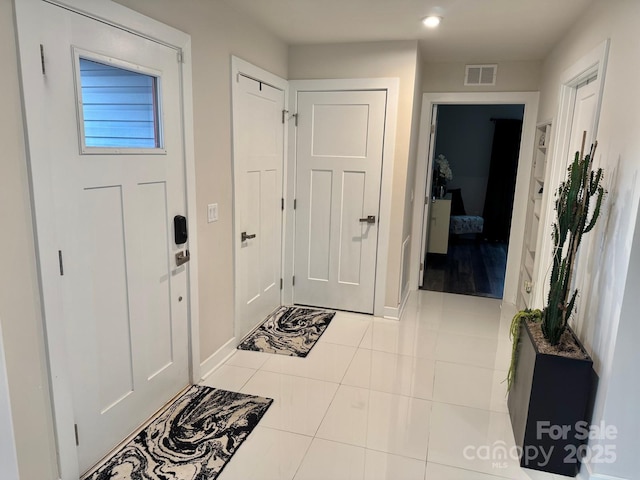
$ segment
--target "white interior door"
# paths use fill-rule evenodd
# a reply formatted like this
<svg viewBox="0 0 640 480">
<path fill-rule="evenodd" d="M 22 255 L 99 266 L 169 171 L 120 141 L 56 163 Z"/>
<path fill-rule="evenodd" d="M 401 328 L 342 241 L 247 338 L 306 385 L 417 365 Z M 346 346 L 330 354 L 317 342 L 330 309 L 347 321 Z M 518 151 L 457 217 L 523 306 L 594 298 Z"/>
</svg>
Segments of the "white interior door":
<svg viewBox="0 0 640 480">
<path fill-rule="evenodd" d="M 569 146 L 569 154 L 567 158 L 567 164 L 571 163 L 575 157 L 575 153 L 580 151 L 582 145 L 583 133 L 586 132 L 585 155 L 589 153 L 591 144 L 595 139 L 596 114 L 598 106 L 598 84 L 593 76 L 587 83 L 577 87 Z M 573 325 L 579 332 L 584 316 L 583 302 L 590 297 L 588 287 L 591 283 L 593 255 L 591 253 L 592 233 L 583 237 L 576 261 L 576 268 L 572 288 L 577 288 L 580 293 L 577 298 Z"/>
<path fill-rule="evenodd" d="M 238 87 L 234 92 L 234 153 L 235 171 L 239 174 L 235 180 L 236 196 L 236 250 L 238 257 L 236 282 L 239 298 L 236 316 L 236 338 L 241 339 L 282 303 L 280 294 L 282 235 L 282 180 L 284 137 L 284 125 L 282 119 L 284 104 L 284 91 L 242 75 L 237 76 Z"/>
<path fill-rule="evenodd" d="M 188 384 L 188 314 L 187 265 L 177 266 L 175 255 L 187 247 L 174 244 L 173 216 L 186 214 L 182 121 L 180 95 L 180 68 L 175 50 L 116 28 L 48 4 L 42 4 L 48 27 L 43 33 L 46 73 L 42 78 L 45 103 L 41 109 L 48 125 L 48 136 L 37 140 L 48 144 L 55 202 L 56 248 L 60 250 L 62 303 L 73 398 L 74 415 L 79 439 L 78 453 L 80 472 L 88 469 Z"/>
<path fill-rule="evenodd" d="M 438 106 L 436 103 L 432 108 L 431 118 L 432 124 L 430 132 L 428 150 L 427 173 L 425 181 L 426 183 L 423 213 L 420 258 L 419 281 L 419 287 L 422 287 L 424 282 L 424 272 L 426 268 L 426 256 L 429 234 L 431 201 L 433 194 L 431 190 L 433 171 L 433 163 L 435 155 L 435 142 L 437 130 Z"/>
<path fill-rule="evenodd" d="M 382 156 L 386 101 L 386 91 L 326 91 L 322 92 L 299 92 L 297 100 L 296 188 L 295 271 L 294 303 L 369 313 L 373 313 Z"/>
</svg>

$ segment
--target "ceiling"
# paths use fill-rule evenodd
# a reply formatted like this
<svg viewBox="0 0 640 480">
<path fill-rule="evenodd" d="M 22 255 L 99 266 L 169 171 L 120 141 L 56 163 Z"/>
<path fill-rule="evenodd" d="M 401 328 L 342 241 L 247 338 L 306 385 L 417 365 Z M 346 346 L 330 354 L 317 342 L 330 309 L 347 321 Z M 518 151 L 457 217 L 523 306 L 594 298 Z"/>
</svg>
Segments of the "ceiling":
<svg viewBox="0 0 640 480">
<path fill-rule="evenodd" d="M 251 17 L 290 45 L 303 44 L 401 40 L 418 40 L 425 62 L 484 62 L 541 60 L 593 0 L 223 0 L 230 6 Z M 440 15 L 444 19 L 437 29 L 426 29 L 419 20 L 430 14 Z"/>
</svg>

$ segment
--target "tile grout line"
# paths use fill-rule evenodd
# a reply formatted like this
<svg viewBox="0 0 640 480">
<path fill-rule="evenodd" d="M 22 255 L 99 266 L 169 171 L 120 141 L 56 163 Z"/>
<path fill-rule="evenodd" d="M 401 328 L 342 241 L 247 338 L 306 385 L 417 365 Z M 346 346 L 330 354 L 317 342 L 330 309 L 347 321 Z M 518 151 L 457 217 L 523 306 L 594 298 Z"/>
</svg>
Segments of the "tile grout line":
<svg viewBox="0 0 640 480">
<path fill-rule="evenodd" d="M 508 414 L 508 412 L 489 407 L 485 408 L 444 401 L 435 399 L 433 395 L 429 398 L 420 397 L 413 395 L 387 391 L 383 390 L 379 390 L 371 387 L 363 387 L 343 383 L 345 377 L 355 358 L 355 352 L 352 358 L 339 383 L 338 382 L 301 375 L 261 369 L 255 370 L 251 376 L 243 385 L 241 389 L 260 371 L 273 374 L 297 378 L 338 385 L 338 389 L 342 386 L 364 390 L 368 390 L 374 392 L 402 397 L 457 407 L 466 408 L 500 414 Z M 432 391 L 435 391 L 435 374 L 432 381 Z M 371 385 L 371 376 L 369 379 L 369 385 Z M 491 370 L 494 372 L 502 370 Z M 239 367 L 243 369 L 248 367 Z M 442 362 L 445 363 L 453 363 L 451 362 Z"/>
<path fill-rule="evenodd" d="M 315 438 L 316 437 L 311 437 L 311 440 L 305 451 L 304 456 L 303 454 L 299 463 L 300 464 L 298 464 L 291 480 L 295 480 L 301 467 L 308 455 L 312 445 Z"/>
<path fill-rule="evenodd" d="M 438 462 L 426 462 L 429 463 L 459 470 L 476 474 L 480 473 L 481 474 L 489 477 L 493 477 L 497 479 L 505 479 L 510 480 L 510 477 L 506 477 L 501 475 L 496 475 L 492 473 L 488 473 L 476 470 L 472 470 L 455 465 L 446 464 Z"/>
</svg>

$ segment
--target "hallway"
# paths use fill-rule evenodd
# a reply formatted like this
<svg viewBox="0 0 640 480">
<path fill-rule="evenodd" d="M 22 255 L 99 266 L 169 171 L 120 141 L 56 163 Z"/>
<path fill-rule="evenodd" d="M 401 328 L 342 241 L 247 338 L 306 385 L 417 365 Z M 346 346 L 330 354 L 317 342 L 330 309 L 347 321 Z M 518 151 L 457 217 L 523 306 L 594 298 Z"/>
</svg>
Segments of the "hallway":
<svg viewBox="0 0 640 480">
<path fill-rule="evenodd" d="M 428 254 L 425 262 L 424 279 L 422 289 L 426 290 L 501 299 L 503 295 L 507 260 L 507 244 L 494 242 L 479 242 L 474 240 L 458 239 L 450 243 L 447 255 L 433 254 Z"/>
<path fill-rule="evenodd" d="M 306 359 L 238 350 L 202 383 L 215 387 L 274 398 L 275 402 L 221 474 L 220 480 L 242 479 L 349 480 L 437 480 L 558 479 L 562 477 L 519 468 L 517 461 L 494 458 L 476 448 L 513 447 L 513 438 L 506 407 L 505 382 L 510 352 L 508 328 L 513 312 L 510 308 L 502 312 L 498 300 L 425 291 L 411 293 L 401 322 L 348 313 L 339 312 Z"/>
</svg>

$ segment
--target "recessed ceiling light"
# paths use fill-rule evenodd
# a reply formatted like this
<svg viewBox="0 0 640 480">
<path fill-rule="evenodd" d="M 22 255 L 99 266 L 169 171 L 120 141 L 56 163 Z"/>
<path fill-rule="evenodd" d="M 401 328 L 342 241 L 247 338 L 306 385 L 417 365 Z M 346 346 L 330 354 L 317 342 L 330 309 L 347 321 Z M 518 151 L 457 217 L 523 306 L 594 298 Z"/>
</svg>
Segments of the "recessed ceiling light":
<svg viewBox="0 0 640 480">
<path fill-rule="evenodd" d="M 438 26 L 440 23 L 442 19 L 442 17 L 436 16 L 427 16 L 429 17 L 425 17 L 422 21 L 425 26 L 430 28 L 434 28 Z"/>
</svg>

